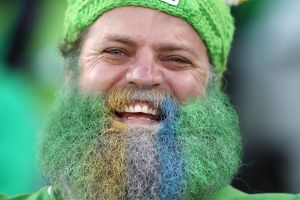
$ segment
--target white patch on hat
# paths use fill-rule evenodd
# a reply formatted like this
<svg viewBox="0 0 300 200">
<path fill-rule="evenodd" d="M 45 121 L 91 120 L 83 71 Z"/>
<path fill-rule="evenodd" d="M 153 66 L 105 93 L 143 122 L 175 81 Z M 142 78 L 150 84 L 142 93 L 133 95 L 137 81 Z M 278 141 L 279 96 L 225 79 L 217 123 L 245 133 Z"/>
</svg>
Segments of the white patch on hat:
<svg viewBox="0 0 300 200">
<path fill-rule="evenodd" d="M 244 2 L 246 0 L 225 0 L 225 3 L 230 6 L 236 6 Z"/>
<path fill-rule="evenodd" d="M 230 6 L 234 6 L 238 5 L 238 2 L 240 1 L 236 0 L 225 0 L 225 3 Z"/>
<path fill-rule="evenodd" d="M 165 2 L 174 6 L 177 6 L 178 5 L 180 0 L 161 0 L 161 1 Z"/>
<path fill-rule="evenodd" d="M 47 189 L 47 193 L 50 195 L 52 195 L 53 187 L 51 186 L 50 185 Z"/>
</svg>

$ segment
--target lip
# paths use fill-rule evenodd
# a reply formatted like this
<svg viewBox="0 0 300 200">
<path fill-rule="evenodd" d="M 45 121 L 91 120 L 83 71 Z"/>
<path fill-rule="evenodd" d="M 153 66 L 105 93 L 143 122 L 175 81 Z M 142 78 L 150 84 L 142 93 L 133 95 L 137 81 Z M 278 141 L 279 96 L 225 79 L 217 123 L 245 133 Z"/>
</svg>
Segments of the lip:
<svg viewBox="0 0 300 200">
<path fill-rule="evenodd" d="M 133 102 L 126 105 L 117 112 L 114 113 L 118 119 L 122 122 L 127 124 L 136 126 L 141 125 L 155 125 L 159 123 L 160 119 L 159 110 L 152 105 L 146 102 Z"/>
</svg>

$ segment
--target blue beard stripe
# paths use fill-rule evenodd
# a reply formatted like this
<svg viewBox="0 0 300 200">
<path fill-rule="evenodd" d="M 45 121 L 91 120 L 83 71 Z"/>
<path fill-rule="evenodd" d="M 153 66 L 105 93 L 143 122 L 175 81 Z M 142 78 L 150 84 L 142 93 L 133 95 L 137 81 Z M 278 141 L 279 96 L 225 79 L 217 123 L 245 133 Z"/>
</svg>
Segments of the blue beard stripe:
<svg viewBox="0 0 300 200">
<path fill-rule="evenodd" d="M 174 124 L 176 116 L 176 109 L 174 105 L 171 100 L 167 99 L 163 104 L 162 113 L 166 113 L 166 120 L 162 125 L 158 135 L 157 142 L 157 146 L 159 158 L 160 178 L 160 199 L 181 199 L 183 192 L 183 167 L 182 154 L 180 150 L 178 141 L 176 138 L 176 132 Z"/>
</svg>

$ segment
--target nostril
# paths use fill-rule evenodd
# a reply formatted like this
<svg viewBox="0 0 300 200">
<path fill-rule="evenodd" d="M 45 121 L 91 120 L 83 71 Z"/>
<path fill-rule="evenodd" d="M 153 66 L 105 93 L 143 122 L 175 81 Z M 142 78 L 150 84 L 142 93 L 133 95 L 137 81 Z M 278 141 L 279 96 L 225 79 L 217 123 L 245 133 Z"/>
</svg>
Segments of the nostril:
<svg viewBox="0 0 300 200">
<path fill-rule="evenodd" d="M 126 76 L 127 83 L 133 85 L 133 84 L 140 87 L 155 87 L 159 85 L 162 81 L 162 76 L 160 71 L 155 69 L 152 68 L 154 67 L 148 67 L 138 66 L 134 68 L 130 70 L 129 70 Z"/>
</svg>

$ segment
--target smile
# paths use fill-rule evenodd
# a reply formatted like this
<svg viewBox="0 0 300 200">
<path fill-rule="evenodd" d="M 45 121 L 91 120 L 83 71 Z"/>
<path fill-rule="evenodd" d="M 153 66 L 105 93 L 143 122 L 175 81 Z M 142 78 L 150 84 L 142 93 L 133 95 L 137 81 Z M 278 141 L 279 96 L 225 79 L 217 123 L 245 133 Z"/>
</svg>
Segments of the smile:
<svg viewBox="0 0 300 200">
<path fill-rule="evenodd" d="M 159 123 L 160 119 L 159 109 L 154 107 L 154 106 L 146 102 L 134 102 L 126 105 L 120 109 L 120 111 L 115 113 L 115 114 L 119 119 L 121 121 L 128 124 L 133 125 L 153 125 Z"/>
</svg>

